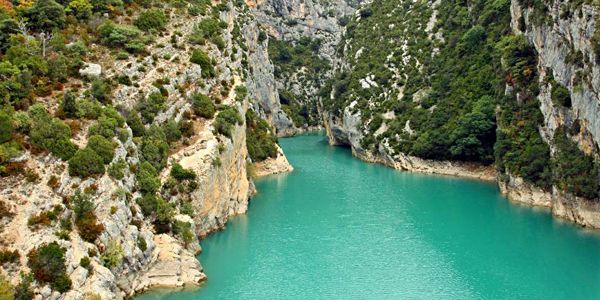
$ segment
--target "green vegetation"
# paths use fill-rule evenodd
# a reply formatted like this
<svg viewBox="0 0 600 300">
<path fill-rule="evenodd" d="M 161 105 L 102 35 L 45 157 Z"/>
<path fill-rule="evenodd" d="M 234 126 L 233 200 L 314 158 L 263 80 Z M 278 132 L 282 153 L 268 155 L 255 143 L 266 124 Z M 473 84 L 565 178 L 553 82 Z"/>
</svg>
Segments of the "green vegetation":
<svg viewBox="0 0 600 300">
<path fill-rule="evenodd" d="M 167 99 L 160 93 L 156 92 L 149 95 L 149 96 L 138 103 L 137 108 L 146 124 L 152 123 L 157 114 L 163 109 L 165 108 L 166 101 Z"/>
<path fill-rule="evenodd" d="M 207 77 L 214 77 L 216 74 L 213 64 L 212 60 L 209 57 L 207 53 L 200 49 L 194 49 L 191 54 L 190 61 L 198 65 L 202 68 L 202 76 Z"/>
<path fill-rule="evenodd" d="M 69 174 L 72 176 L 78 176 L 84 178 L 94 175 L 102 174 L 105 172 L 104 159 L 93 150 L 89 148 L 85 148 L 77 151 L 73 157 L 69 161 Z"/>
<path fill-rule="evenodd" d="M 93 243 L 104 230 L 104 226 L 98 222 L 97 218 L 93 211 L 95 207 L 89 196 L 83 193 L 78 189 L 71 197 L 71 202 L 73 206 L 73 210 L 75 215 L 75 225 L 76 225 L 80 235 L 85 241 Z"/>
<path fill-rule="evenodd" d="M 14 295 L 15 293 L 14 288 L 6 278 L 2 275 L 0 275 L 0 299 L 7 300 L 14 300 Z"/>
<path fill-rule="evenodd" d="M 559 188 L 564 191 L 571 193 L 577 196 L 589 199 L 598 199 L 600 190 L 599 165 L 592 157 L 583 153 L 577 146 L 575 142 L 568 137 L 564 128 L 560 128 L 555 132 L 554 143 L 558 150 L 556 155 L 553 159 L 554 171 L 555 179 Z"/>
<path fill-rule="evenodd" d="M 68 291 L 71 287 L 71 280 L 66 272 L 65 259 L 64 255 L 67 250 L 55 242 L 47 244 L 44 244 L 30 251 L 28 255 L 28 265 L 34 277 L 38 282 L 50 284 L 51 288 L 62 293 Z"/>
<path fill-rule="evenodd" d="M 214 43 L 219 49 L 223 49 L 224 45 L 225 45 L 221 35 L 222 30 L 226 28 L 227 24 L 214 17 L 209 17 L 211 18 L 204 19 L 196 25 L 193 32 L 189 35 L 189 40 L 192 44 L 196 44 L 203 45 L 208 41 Z"/>
<path fill-rule="evenodd" d="M 556 82 L 555 81 L 552 87 L 551 97 L 554 104 L 557 105 L 564 107 L 570 108 L 571 106 L 571 96 L 569 90 L 564 86 Z"/>
<path fill-rule="evenodd" d="M 212 100 L 208 96 L 201 94 L 195 94 L 192 98 L 192 106 L 195 114 L 200 117 L 207 119 L 212 119 L 216 111 L 216 108 Z"/>
<path fill-rule="evenodd" d="M 108 245 L 104 253 L 100 257 L 101 261 L 103 262 L 104 266 L 110 269 L 120 266 L 122 264 L 123 256 L 124 255 L 123 250 L 121 246 L 117 241 L 111 240 Z"/>
<path fill-rule="evenodd" d="M 86 147 L 92 150 L 102 158 L 104 164 L 109 164 L 113 160 L 114 154 L 114 148 L 113 143 L 104 137 L 100 135 L 94 135 L 89 138 L 88 143 Z"/>
<path fill-rule="evenodd" d="M 32 123 L 29 135 L 32 146 L 42 151 L 47 150 L 56 156 L 64 160 L 68 160 L 74 155 L 78 148 L 70 141 L 71 135 L 71 131 L 68 125 L 56 118 L 51 117 L 44 107 L 38 104 L 36 104 L 29 109 L 29 113 Z"/>
<path fill-rule="evenodd" d="M 167 22 L 167 18 L 162 10 L 158 9 L 149 9 L 141 12 L 137 19 L 134 21 L 134 25 L 140 29 L 146 31 L 155 30 L 160 31 L 164 29 Z"/>
<path fill-rule="evenodd" d="M 236 125 L 241 125 L 243 121 L 240 116 L 236 108 L 229 106 L 224 105 L 220 109 L 220 111 L 215 120 L 214 125 L 215 128 L 218 133 L 226 136 L 230 138 L 232 137 L 232 131 Z"/>
<path fill-rule="evenodd" d="M 246 113 L 246 122 L 247 126 L 246 137 L 246 141 L 249 155 L 253 162 L 257 162 L 262 161 L 268 158 L 273 158 L 277 157 L 277 138 L 274 134 L 268 123 L 259 116 L 252 110 L 248 110 Z"/>
</svg>

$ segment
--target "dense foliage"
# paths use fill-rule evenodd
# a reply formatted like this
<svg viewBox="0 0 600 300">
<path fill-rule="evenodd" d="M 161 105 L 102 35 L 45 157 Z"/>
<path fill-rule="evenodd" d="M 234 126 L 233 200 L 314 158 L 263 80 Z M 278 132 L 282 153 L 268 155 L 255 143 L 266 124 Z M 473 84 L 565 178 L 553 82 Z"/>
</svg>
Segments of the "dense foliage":
<svg viewBox="0 0 600 300">
<path fill-rule="evenodd" d="M 259 162 L 269 158 L 273 158 L 277 157 L 277 138 L 274 134 L 268 123 L 254 112 L 255 111 L 249 110 L 246 113 L 246 122 L 247 126 L 246 135 L 246 142 L 249 155 L 253 162 Z"/>
<path fill-rule="evenodd" d="M 71 280 L 66 272 L 65 259 L 66 248 L 61 247 L 56 241 L 48 244 L 44 244 L 30 251 L 28 255 L 28 265 L 34 277 L 38 282 L 49 283 L 52 288 L 60 292 L 65 292 L 71 288 Z"/>
</svg>

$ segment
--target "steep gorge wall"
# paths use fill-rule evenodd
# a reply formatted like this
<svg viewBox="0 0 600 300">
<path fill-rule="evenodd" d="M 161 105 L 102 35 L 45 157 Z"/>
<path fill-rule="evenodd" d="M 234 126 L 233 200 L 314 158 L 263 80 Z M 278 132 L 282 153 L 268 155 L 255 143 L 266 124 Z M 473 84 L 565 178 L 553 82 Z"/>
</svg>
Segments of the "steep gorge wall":
<svg viewBox="0 0 600 300">
<path fill-rule="evenodd" d="M 511 3 L 511 27 L 514 33 L 524 35 L 535 48 L 538 56 L 538 72 L 542 75 L 540 79 L 541 87 L 538 98 L 544 121 L 540 129 L 542 136 L 549 145 L 553 154 L 557 151 L 553 138 L 558 127 L 571 128 L 575 126 L 579 129 L 571 137 L 582 151 L 598 159 L 598 147 L 600 139 L 600 93 L 600 67 L 592 44 L 600 12 L 593 4 L 583 4 L 579 11 L 568 13 L 570 7 L 557 1 L 548 4 L 547 19 L 542 22 L 535 20 L 539 15 L 534 8 L 522 6 L 520 1 L 514 0 Z M 554 185 L 549 192 L 529 183 L 518 177 L 508 174 L 508 180 L 500 183 L 501 189 L 511 200 L 522 203 L 550 208 L 555 215 L 588 227 L 600 228 L 600 205 L 591 201 L 560 190 Z M 552 85 L 545 82 L 549 76 L 569 90 L 572 107 L 563 107 L 552 102 Z M 573 59 L 578 52 L 582 55 Z"/>
</svg>

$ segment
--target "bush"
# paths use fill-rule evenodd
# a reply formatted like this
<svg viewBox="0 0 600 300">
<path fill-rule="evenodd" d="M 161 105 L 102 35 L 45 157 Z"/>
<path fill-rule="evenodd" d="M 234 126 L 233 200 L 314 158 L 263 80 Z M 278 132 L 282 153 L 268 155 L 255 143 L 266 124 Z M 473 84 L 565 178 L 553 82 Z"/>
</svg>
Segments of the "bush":
<svg viewBox="0 0 600 300">
<path fill-rule="evenodd" d="M 52 288 L 62 293 L 70 289 L 71 285 L 71 281 L 66 273 L 65 256 L 66 249 L 61 247 L 58 243 L 54 242 L 48 244 L 44 244 L 35 249 L 31 250 L 28 255 L 28 265 L 32 272 L 35 279 L 42 283 L 49 283 Z"/>
<path fill-rule="evenodd" d="M 47 150 L 56 156 L 64 160 L 67 160 L 72 157 L 77 150 L 77 147 L 70 141 L 71 133 L 70 127 L 60 120 L 50 116 L 43 106 L 36 104 L 30 108 L 29 112 L 33 122 L 30 132 L 30 140 L 33 146 L 41 150 Z"/>
<path fill-rule="evenodd" d="M 196 179 L 196 175 L 193 170 L 184 169 L 180 164 L 176 163 L 174 163 L 171 170 L 170 175 L 174 178 L 180 181 L 187 180 L 194 180 Z"/>
<path fill-rule="evenodd" d="M 182 133 L 180 129 L 180 124 L 174 120 L 170 120 L 163 126 L 166 138 L 168 143 L 173 143 L 179 141 L 182 137 Z"/>
<path fill-rule="evenodd" d="M 14 291 L 15 291 L 14 295 L 16 300 L 32 300 L 34 297 L 34 293 L 31 287 L 32 278 L 31 275 L 27 274 L 21 273 L 21 280 L 19 284 L 15 287 Z"/>
<path fill-rule="evenodd" d="M 61 111 L 63 112 L 65 116 L 69 118 L 73 118 L 77 117 L 78 110 L 75 96 L 71 91 L 67 91 L 63 96 L 63 98 L 60 107 Z"/>
<path fill-rule="evenodd" d="M 85 20 L 89 18 L 92 14 L 92 4 L 88 1 L 90 0 L 71 0 L 65 10 L 65 12 L 74 15 L 77 19 L 81 20 Z"/>
<path fill-rule="evenodd" d="M 71 199 L 75 216 L 75 224 L 82 239 L 88 242 L 93 243 L 104 230 L 104 226 L 97 222 L 97 218 L 94 213 L 94 205 L 89 196 L 80 192 L 80 190 L 76 190 Z"/>
<path fill-rule="evenodd" d="M 134 111 L 131 111 L 127 116 L 127 123 L 130 128 L 131 128 L 133 136 L 135 137 L 139 137 L 144 135 L 145 133 L 145 128 L 140 117 L 138 113 Z"/>
<path fill-rule="evenodd" d="M 109 85 L 104 81 L 100 79 L 97 78 L 92 81 L 91 88 L 90 92 L 92 97 L 98 101 L 105 104 L 109 104 L 111 103 L 110 96 L 111 90 Z"/>
<path fill-rule="evenodd" d="M 139 205 L 144 216 L 151 216 L 156 210 L 158 201 L 158 197 L 156 195 L 152 194 L 146 194 L 136 200 L 137 204 Z"/>
<path fill-rule="evenodd" d="M 146 98 L 138 103 L 137 108 L 141 115 L 145 123 L 152 123 L 159 111 L 165 108 L 166 101 L 167 99 L 160 93 L 156 92 L 151 94 Z"/>
<path fill-rule="evenodd" d="M 153 124 L 148 130 L 142 141 L 140 149 L 143 159 L 150 163 L 157 170 L 161 170 L 166 166 L 167 158 L 169 147 L 164 131 L 159 127 Z"/>
<path fill-rule="evenodd" d="M 122 263 L 124 253 L 122 247 L 117 241 L 111 240 L 107 248 L 100 258 L 104 265 L 106 267 L 110 269 L 116 267 L 120 266 Z"/>
<path fill-rule="evenodd" d="M 214 105 L 212 100 L 208 96 L 201 94 L 195 94 L 192 98 L 193 102 L 192 103 L 194 113 L 200 117 L 207 119 L 212 119 L 216 111 L 215 105 Z"/>
<path fill-rule="evenodd" d="M 127 166 L 126 162 L 122 159 L 118 159 L 117 161 L 111 164 L 108 168 L 108 174 L 115 179 L 119 180 L 123 179 L 125 175 L 124 171 Z"/>
<path fill-rule="evenodd" d="M 28 10 L 26 12 L 26 16 L 29 20 L 29 25 L 34 29 L 38 31 L 52 31 L 55 29 L 62 28 L 66 22 L 66 18 L 63 6 L 52 0 L 37 0 L 33 6 Z"/>
<path fill-rule="evenodd" d="M 247 128 L 246 135 L 246 142 L 249 155 L 253 162 L 263 161 L 269 157 L 273 158 L 277 157 L 277 139 L 275 135 L 273 135 L 272 130 L 267 122 L 261 118 L 252 110 L 247 110 L 246 115 Z"/>
<path fill-rule="evenodd" d="M 569 90 L 564 86 L 558 83 L 554 83 L 552 88 L 551 97 L 553 103 L 560 106 L 570 108 L 572 104 L 571 102 L 571 98 Z"/>
<path fill-rule="evenodd" d="M 158 173 L 156 169 L 150 163 L 146 161 L 141 164 L 138 168 L 136 175 L 137 188 L 144 194 L 148 194 L 153 195 L 159 190 L 160 186 L 160 180 L 158 177 Z"/>
<path fill-rule="evenodd" d="M 142 12 L 134 22 L 134 26 L 135 25 L 142 30 L 147 31 L 153 30 L 158 30 L 160 31 L 164 29 L 167 21 L 167 18 L 161 9 L 150 9 Z"/>
<path fill-rule="evenodd" d="M 107 46 L 112 47 L 124 47 L 129 52 L 135 53 L 143 51 L 145 47 L 143 43 L 140 39 L 141 33 L 138 29 L 132 26 L 122 25 L 117 25 L 111 21 L 107 21 L 98 27 L 98 34 L 102 43 Z"/>
<path fill-rule="evenodd" d="M 0 253 L 0 266 L 5 265 L 3 264 L 15 263 L 19 261 L 20 255 L 18 251 L 16 250 L 11 251 L 7 250 L 1 250 Z"/>
<path fill-rule="evenodd" d="M 234 107 L 228 106 L 223 106 L 218 114 L 214 123 L 214 126 L 218 133 L 222 134 L 230 138 L 231 138 L 233 128 L 236 124 L 240 125 L 243 121 L 239 115 L 238 111 Z"/>
<path fill-rule="evenodd" d="M 78 176 L 84 178 L 92 175 L 101 174 L 105 172 L 104 162 L 103 158 L 94 151 L 88 148 L 86 148 L 77 151 L 73 157 L 69 161 L 69 174 L 72 176 Z"/>
<path fill-rule="evenodd" d="M 5 300 L 14 300 L 15 298 L 15 293 L 14 288 L 10 283 L 4 276 L 0 274 L 0 299 Z"/>
<path fill-rule="evenodd" d="M 12 138 L 13 131 L 14 131 L 12 118 L 11 118 L 9 114 L 1 110 L 0 111 L 0 144 L 10 141 Z"/>
<path fill-rule="evenodd" d="M 194 49 L 191 55 L 190 60 L 191 62 L 200 66 L 202 70 L 201 71 L 202 76 L 205 77 L 214 77 L 216 74 L 213 64 L 207 53 L 200 49 Z"/>
<path fill-rule="evenodd" d="M 600 194 L 600 188 L 598 175 L 599 173 L 599 167 L 592 157 L 587 155 L 578 148 L 577 144 L 570 139 L 566 134 L 564 128 L 560 128 L 555 132 L 554 142 L 558 150 L 554 158 L 554 176 L 559 188 L 564 191 L 571 193 L 577 196 L 589 199 L 597 199 Z"/>
<path fill-rule="evenodd" d="M 114 154 L 114 150 L 113 143 L 104 137 L 100 135 L 94 135 L 89 138 L 88 143 L 86 147 L 92 150 L 98 154 L 102 159 L 105 164 L 109 163 L 113 160 Z"/>
</svg>

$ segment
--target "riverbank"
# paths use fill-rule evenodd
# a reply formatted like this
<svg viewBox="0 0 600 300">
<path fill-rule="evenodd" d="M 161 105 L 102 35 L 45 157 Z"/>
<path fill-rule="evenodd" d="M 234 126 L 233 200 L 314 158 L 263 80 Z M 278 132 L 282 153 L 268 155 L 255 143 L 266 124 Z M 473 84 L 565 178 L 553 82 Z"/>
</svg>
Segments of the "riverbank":
<svg viewBox="0 0 600 300">
<path fill-rule="evenodd" d="M 485 165 L 472 162 L 444 161 L 428 160 L 400 153 L 393 156 L 389 154 L 390 150 L 383 145 L 379 146 L 378 151 L 374 153 L 355 146 L 351 141 L 349 145 L 339 142 L 331 126 L 325 126 L 326 131 L 330 145 L 337 146 L 349 146 L 352 151 L 353 156 L 365 162 L 381 164 L 397 170 L 439 175 L 450 176 L 496 182 L 502 194 L 510 201 L 517 204 L 543 208 L 549 210 L 553 216 L 578 224 L 579 226 L 596 229 L 600 229 L 600 205 L 578 197 L 564 193 L 553 187 L 552 191 L 545 191 L 516 176 L 506 175 L 507 180 L 502 180 L 493 165 Z"/>
</svg>

